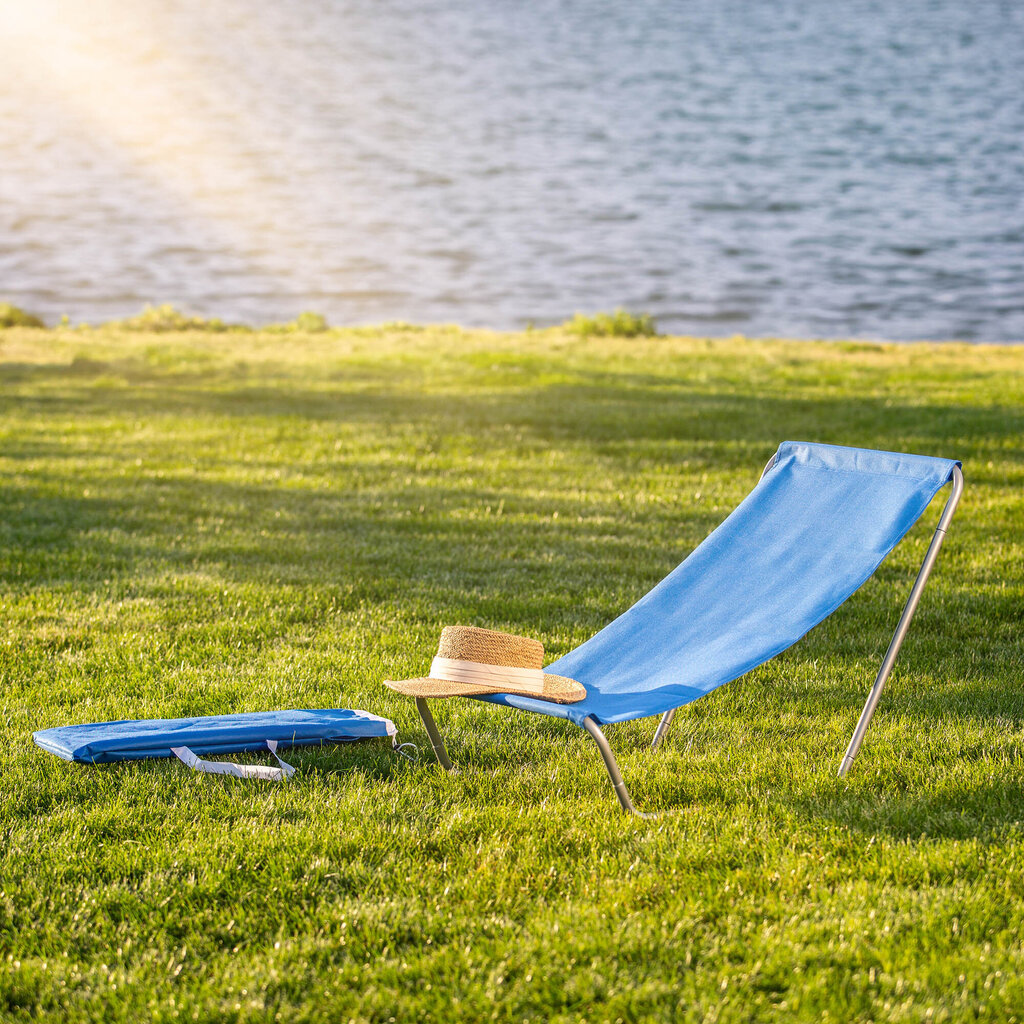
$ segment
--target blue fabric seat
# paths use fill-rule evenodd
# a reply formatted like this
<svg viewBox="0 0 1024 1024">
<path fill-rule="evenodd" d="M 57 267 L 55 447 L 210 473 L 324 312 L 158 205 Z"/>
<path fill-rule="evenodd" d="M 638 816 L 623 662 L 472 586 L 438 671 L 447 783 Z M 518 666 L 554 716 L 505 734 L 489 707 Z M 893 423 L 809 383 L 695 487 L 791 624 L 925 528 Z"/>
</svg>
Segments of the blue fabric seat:
<svg viewBox="0 0 1024 1024">
<path fill-rule="evenodd" d="M 752 492 L 721 525 L 668 576 L 627 611 L 579 647 L 545 669 L 580 681 L 589 692 L 585 701 L 566 705 L 508 695 L 480 698 L 581 723 L 589 715 L 602 725 L 657 714 L 690 702 L 740 676 L 785 650 L 830 614 L 866 582 L 927 507 L 959 463 L 951 460 L 808 443 L 785 442 Z"/>
<path fill-rule="evenodd" d="M 749 496 L 672 572 L 628 610 L 586 642 L 545 669 L 578 680 L 587 688 L 587 698 L 576 704 L 557 704 L 532 698 L 500 694 L 474 698 L 573 721 L 593 732 L 595 726 L 670 712 L 741 676 L 786 649 L 840 606 L 867 581 L 948 481 L 955 484 L 933 545 L 936 553 L 959 496 L 963 478 L 956 460 L 801 442 L 783 442 Z M 911 600 L 916 607 L 917 584 Z"/>
</svg>

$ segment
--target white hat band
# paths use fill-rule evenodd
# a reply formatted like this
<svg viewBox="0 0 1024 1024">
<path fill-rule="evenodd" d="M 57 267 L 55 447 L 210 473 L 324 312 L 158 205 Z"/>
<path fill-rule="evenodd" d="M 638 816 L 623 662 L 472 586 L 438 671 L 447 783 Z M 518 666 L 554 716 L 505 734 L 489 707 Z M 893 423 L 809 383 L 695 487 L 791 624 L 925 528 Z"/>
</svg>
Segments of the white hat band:
<svg viewBox="0 0 1024 1024">
<path fill-rule="evenodd" d="M 447 681 L 492 686 L 498 693 L 511 684 L 516 689 L 539 693 L 545 693 L 544 670 L 501 666 L 464 660 L 435 657 L 431 663 L 430 678 Z"/>
</svg>

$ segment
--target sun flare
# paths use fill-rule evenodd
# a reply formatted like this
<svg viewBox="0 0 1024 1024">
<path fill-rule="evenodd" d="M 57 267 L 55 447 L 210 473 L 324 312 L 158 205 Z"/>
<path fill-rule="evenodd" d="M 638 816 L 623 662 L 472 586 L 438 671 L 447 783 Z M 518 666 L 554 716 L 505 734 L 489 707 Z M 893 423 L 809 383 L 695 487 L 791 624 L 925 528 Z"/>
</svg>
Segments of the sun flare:
<svg viewBox="0 0 1024 1024">
<path fill-rule="evenodd" d="M 154 182 L 219 235 L 219 242 L 241 256 L 255 259 L 267 249 L 265 238 L 272 233 L 279 251 L 289 253 L 285 273 L 299 277 L 319 256 L 314 238 L 300 228 L 321 216 L 312 197 L 299 197 L 300 217 L 296 218 L 296 194 L 282 192 L 288 181 L 288 163 L 283 148 L 276 148 L 253 110 L 225 87 L 223 78 L 210 74 L 205 60 L 193 55 L 169 8 L 140 0 L 36 0 L 0 3 L 0 65 L 6 69 L 0 88 L 40 97 L 99 144 L 113 145 L 139 174 Z"/>
</svg>

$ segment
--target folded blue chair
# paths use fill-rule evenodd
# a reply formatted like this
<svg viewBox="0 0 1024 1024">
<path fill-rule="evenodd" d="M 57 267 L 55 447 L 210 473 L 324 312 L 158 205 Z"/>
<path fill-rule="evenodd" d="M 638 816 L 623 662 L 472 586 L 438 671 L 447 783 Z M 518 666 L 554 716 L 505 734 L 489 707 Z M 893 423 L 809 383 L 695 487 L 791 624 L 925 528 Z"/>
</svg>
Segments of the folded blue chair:
<svg viewBox="0 0 1024 1024">
<path fill-rule="evenodd" d="M 365 711 L 346 709 L 299 709 L 168 719 L 125 720 L 58 726 L 32 733 L 35 744 L 65 760 L 89 764 L 175 757 L 196 771 L 270 780 L 289 778 L 296 770 L 278 757 L 278 748 L 344 743 L 369 738 L 391 738 L 393 748 L 400 752 L 395 725 L 389 720 Z M 199 754 L 218 755 L 246 752 L 265 752 L 268 748 L 278 762 L 278 767 L 205 761 Z"/>
<path fill-rule="evenodd" d="M 623 810 L 637 813 L 600 726 L 648 716 L 662 715 L 651 748 L 661 743 L 678 708 L 735 679 L 787 649 L 831 613 L 867 581 L 947 482 L 952 489 L 838 773 L 845 776 L 859 749 L 964 488 L 959 461 L 812 443 L 784 442 L 769 461 L 752 493 L 672 573 L 603 630 L 544 670 L 579 681 L 587 690 L 586 699 L 568 705 L 505 693 L 474 698 L 572 721 L 586 729 L 597 742 Z M 443 741 L 423 697 L 416 702 L 440 764 L 451 769 Z"/>
</svg>

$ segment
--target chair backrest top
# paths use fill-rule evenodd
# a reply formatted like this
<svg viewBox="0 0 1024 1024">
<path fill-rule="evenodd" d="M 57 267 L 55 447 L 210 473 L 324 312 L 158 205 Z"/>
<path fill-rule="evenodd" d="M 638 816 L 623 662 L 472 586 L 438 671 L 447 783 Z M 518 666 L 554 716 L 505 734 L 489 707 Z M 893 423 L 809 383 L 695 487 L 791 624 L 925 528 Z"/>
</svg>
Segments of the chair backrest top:
<svg viewBox="0 0 1024 1024">
<path fill-rule="evenodd" d="M 784 442 L 751 493 L 678 567 L 634 605 L 581 646 L 547 667 L 549 671 L 576 679 L 588 689 L 587 699 L 574 705 L 556 705 L 528 698 L 498 696 L 489 700 L 580 722 L 590 714 L 601 724 L 654 715 L 686 703 L 743 674 L 786 649 L 836 609 L 870 577 L 952 475 L 956 460 L 802 442 Z"/>
</svg>

